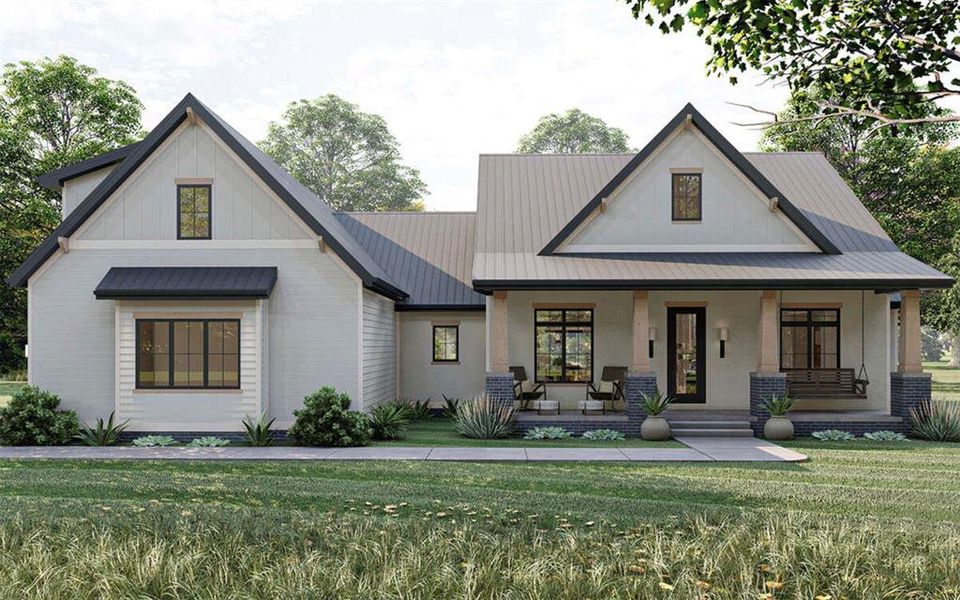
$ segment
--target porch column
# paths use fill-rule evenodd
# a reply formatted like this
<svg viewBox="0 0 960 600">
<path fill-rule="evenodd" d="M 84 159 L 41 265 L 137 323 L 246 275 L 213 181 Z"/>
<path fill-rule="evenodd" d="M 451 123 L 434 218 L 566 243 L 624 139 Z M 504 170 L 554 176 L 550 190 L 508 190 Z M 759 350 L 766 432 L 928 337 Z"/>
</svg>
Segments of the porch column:
<svg viewBox="0 0 960 600">
<path fill-rule="evenodd" d="M 493 299 L 490 307 L 492 312 L 492 323 L 489 342 L 491 354 L 490 361 L 490 372 L 486 373 L 485 382 L 485 394 L 490 399 L 504 404 L 513 405 L 513 377 L 508 368 L 507 321 L 507 292 L 503 290 L 498 290 L 493 292 Z"/>
<path fill-rule="evenodd" d="M 898 354 L 899 358 L 898 373 L 922 373 L 921 354 L 920 317 L 920 294 L 918 290 L 906 290 L 901 292 L 899 344 Z"/>
<path fill-rule="evenodd" d="M 643 290 L 635 290 L 633 297 L 633 325 L 632 338 L 633 344 L 630 371 L 637 372 L 645 372 L 650 370 L 649 353 L 649 329 L 648 306 L 648 292 Z"/>
<path fill-rule="evenodd" d="M 760 309 L 758 333 L 758 351 L 757 372 L 766 374 L 779 372 L 778 347 L 778 302 L 775 290 L 763 290 L 760 299 Z"/>
</svg>

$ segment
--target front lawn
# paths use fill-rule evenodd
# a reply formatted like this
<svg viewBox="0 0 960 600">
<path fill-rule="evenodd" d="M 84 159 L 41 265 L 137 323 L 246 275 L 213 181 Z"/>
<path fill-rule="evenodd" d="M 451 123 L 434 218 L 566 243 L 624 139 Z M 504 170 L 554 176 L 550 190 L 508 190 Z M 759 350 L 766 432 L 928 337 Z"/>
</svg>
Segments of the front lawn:
<svg viewBox="0 0 960 600">
<path fill-rule="evenodd" d="M 389 441 L 372 441 L 370 446 L 414 446 L 423 447 L 436 446 L 451 447 L 538 447 L 542 448 L 557 447 L 642 447 L 681 448 L 686 446 L 674 441 L 658 442 L 648 442 L 638 438 L 628 438 L 622 441 L 592 441 L 578 436 L 560 440 L 525 440 L 520 437 L 490 440 L 482 440 L 466 438 L 455 431 L 452 420 L 442 418 L 432 418 L 427 420 L 415 421 L 407 425 L 402 439 Z"/>
<path fill-rule="evenodd" d="M 808 463 L 496 464 L 401 462 L 122 462 L 7 461 L 0 464 L 0 597 L 37 598 L 163 597 L 244 598 L 498 598 L 761 598 L 849 598 L 956 597 L 960 592 L 960 479 L 960 446 L 913 442 L 887 445 L 862 442 L 827 444 L 804 439 L 788 444 L 812 457 Z"/>
<path fill-rule="evenodd" d="M 947 362 L 943 361 L 941 362 L 923 362 L 924 371 L 931 373 L 932 379 L 932 394 L 935 398 L 939 397 L 950 400 L 960 401 L 960 368 L 947 367 Z"/>
</svg>

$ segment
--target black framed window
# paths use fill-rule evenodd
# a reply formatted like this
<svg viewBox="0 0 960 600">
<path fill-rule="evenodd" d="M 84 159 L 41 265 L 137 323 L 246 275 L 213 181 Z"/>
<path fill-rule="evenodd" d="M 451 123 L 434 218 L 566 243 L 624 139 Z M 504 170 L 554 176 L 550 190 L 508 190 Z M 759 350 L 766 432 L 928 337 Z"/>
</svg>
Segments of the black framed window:
<svg viewBox="0 0 960 600">
<path fill-rule="evenodd" d="M 459 327 L 456 325 L 433 325 L 433 362 L 455 362 L 459 360 Z"/>
<path fill-rule="evenodd" d="M 701 173 L 672 173 L 672 221 L 702 221 L 702 178 Z"/>
<path fill-rule="evenodd" d="M 189 389 L 238 389 L 240 385 L 239 361 L 240 349 L 240 320 L 179 319 L 173 320 L 151 319 L 137 319 L 136 324 L 136 388 L 141 389 L 166 388 Z"/>
<path fill-rule="evenodd" d="M 840 309 L 821 309 L 817 308 L 803 309 L 781 308 L 781 355 L 780 360 L 782 369 L 833 369 L 840 367 Z"/>
<path fill-rule="evenodd" d="M 178 214 L 177 227 L 178 239 L 211 239 L 211 223 L 212 205 L 211 198 L 212 186 L 208 184 L 200 185 L 177 185 L 177 200 Z"/>
<path fill-rule="evenodd" d="M 540 382 L 562 382 L 585 383 L 592 381 L 593 347 L 593 309 L 535 309 L 535 381 Z"/>
</svg>

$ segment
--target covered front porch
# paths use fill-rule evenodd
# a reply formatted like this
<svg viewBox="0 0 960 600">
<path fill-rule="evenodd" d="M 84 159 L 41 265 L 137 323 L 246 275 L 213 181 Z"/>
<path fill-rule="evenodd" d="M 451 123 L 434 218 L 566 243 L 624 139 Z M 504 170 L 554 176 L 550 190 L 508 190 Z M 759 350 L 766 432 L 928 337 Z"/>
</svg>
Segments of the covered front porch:
<svg viewBox="0 0 960 600">
<path fill-rule="evenodd" d="M 675 397 L 667 418 L 682 423 L 699 419 L 745 423 L 754 431 L 760 431 L 767 417 L 761 403 L 773 395 L 788 393 L 797 399 L 792 417 L 800 434 L 823 428 L 841 428 L 857 432 L 885 429 L 904 430 L 910 407 L 929 395 L 929 378 L 920 371 L 919 292 L 911 289 L 895 294 L 872 290 L 779 290 L 495 290 L 487 303 L 488 358 L 487 394 L 513 402 L 517 390 L 538 389 L 542 403 L 522 403 L 532 410 L 520 412 L 521 428 L 554 423 L 575 431 L 606 427 L 636 434 L 643 419 L 642 394 L 658 389 Z M 585 402 L 612 388 L 616 398 L 601 404 Z M 601 387 L 604 372 L 612 370 L 622 375 Z M 518 366 L 528 381 L 518 381 Z"/>
</svg>

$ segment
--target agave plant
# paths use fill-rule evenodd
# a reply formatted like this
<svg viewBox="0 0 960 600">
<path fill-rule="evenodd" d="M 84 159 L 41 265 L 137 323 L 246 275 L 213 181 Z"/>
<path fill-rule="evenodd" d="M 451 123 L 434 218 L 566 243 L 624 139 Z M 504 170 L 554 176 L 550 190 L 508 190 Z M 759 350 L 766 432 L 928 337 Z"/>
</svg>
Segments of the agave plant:
<svg viewBox="0 0 960 600">
<path fill-rule="evenodd" d="M 413 400 L 400 398 L 390 404 L 402 408 L 406 413 L 406 418 L 411 421 L 419 421 L 431 418 L 431 410 L 429 404 L 431 399 L 421 400 Z"/>
<path fill-rule="evenodd" d="M 784 393 L 783 395 L 775 395 L 764 401 L 762 405 L 764 409 L 773 417 L 781 417 L 787 414 L 794 404 L 794 400 Z"/>
<path fill-rule="evenodd" d="M 947 401 L 939 398 L 926 403 L 922 403 L 910 412 L 911 422 L 911 428 L 914 434 L 921 438 L 933 441 L 960 442 L 960 402 Z"/>
<path fill-rule="evenodd" d="M 245 441 L 251 446 L 258 447 L 264 447 L 272 445 L 273 441 L 273 436 L 270 429 L 276 418 L 267 420 L 266 413 L 261 413 L 255 421 L 248 415 L 243 419 L 242 424 L 244 428 Z"/>
<path fill-rule="evenodd" d="M 196 448 L 201 447 L 221 447 L 229 445 L 231 441 L 215 436 L 203 436 L 193 439 L 188 445 L 188 447 Z"/>
<path fill-rule="evenodd" d="M 514 407 L 492 400 L 486 396 L 478 396 L 473 400 L 459 403 L 454 421 L 455 428 L 460 434 L 472 439 L 495 439 L 508 437 L 512 432 L 516 415 Z"/>
<path fill-rule="evenodd" d="M 444 401 L 444 406 L 442 415 L 444 418 L 451 419 L 455 417 L 460 400 L 456 398 L 449 398 L 442 394 Z"/>
<path fill-rule="evenodd" d="M 816 431 L 811 434 L 814 438 L 823 441 L 850 441 L 855 439 L 855 437 L 852 433 L 841 430 L 832 429 L 828 430 Z"/>
<path fill-rule="evenodd" d="M 373 408 L 368 416 L 369 422 L 373 432 L 373 438 L 379 440 L 394 440 L 402 437 L 402 429 L 409 421 L 408 417 L 409 411 L 404 407 L 395 403 L 379 405 Z"/>
<path fill-rule="evenodd" d="M 667 410 L 673 401 L 672 396 L 666 395 L 657 387 L 654 392 L 649 394 L 645 393 L 641 393 L 642 399 L 642 406 L 643 410 L 648 416 L 655 417 L 660 415 Z"/>
<path fill-rule="evenodd" d="M 139 447 L 163 447 L 172 446 L 177 443 L 173 437 L 166 435 L 149 435 L 137 438 L 133 440 L 132 445 Z"/>
<path fill-rule="evenodd" d="M 582 436 L 585 439 L 596 441 L 621 441 L 625 439 L 625 435 L 619 431 L 611 429 L 598 429 L 584 432 Z"/>
<path fill-rule="evenodd" d="M 524 439 L 529 440 L 556 440 L 570 438 L 573 434 L 562 427 L 556 426 L 550 427 L 535 427 L 528 430 L 524 435 Z"/>
<path fill-rule="evenodd" d="M 120 435 L 125 431 L 130 421 L 126 420 L 120 423 L 115 423 L 115 415 L 112 411 L 106 423 L 102 418 L 98 418 L 95 427 L 83 426 L 76 438 L 80 441 L 89 446 L 108 446 L 116 444 Z"/>
</svg>

